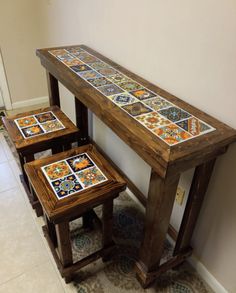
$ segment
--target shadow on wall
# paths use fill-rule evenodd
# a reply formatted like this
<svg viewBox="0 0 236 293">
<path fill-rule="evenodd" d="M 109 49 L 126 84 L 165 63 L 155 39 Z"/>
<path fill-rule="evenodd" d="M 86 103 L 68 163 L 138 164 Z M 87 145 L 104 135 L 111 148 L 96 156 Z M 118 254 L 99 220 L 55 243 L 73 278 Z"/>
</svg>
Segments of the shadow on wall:
<svg viewBox="0 0 236 293">
<path fill-rule="evenodd" d="M 197 248 L 195 252 L 200 259 L 204 256 L 204 259 L 208 258 L 211 262 L 218 266 L 222 266 L 222 260 L 228 257 L 230 262 L 236 262 L 236 255 L 232 248 L 236 246 L 231 242 L 236 242 L 234 235 L 236 220 L 236 214 L 235 210 L 236 204 L 236 144 L 232 144 L 229 148 L 227 153 L 218 159 L 210 182 L 208 190 L 195 231 L 193 239 L 193 246 Z M 210 255 L 212 250 L 214 250 L 214 255 Z M 214 249 L 210 245 L 214 244 Z"/>
</svg>

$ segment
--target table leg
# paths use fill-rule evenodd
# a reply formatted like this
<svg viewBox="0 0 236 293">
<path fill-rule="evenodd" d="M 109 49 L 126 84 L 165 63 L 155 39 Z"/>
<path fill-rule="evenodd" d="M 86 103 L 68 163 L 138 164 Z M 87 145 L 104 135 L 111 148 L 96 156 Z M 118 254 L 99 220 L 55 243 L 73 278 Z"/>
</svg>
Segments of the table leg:
<svg viewBox="0 0 236 293">
<path fill-rule="evenodd" d="M 144 237 L 140 248 L 139 259 L 136 263 L 135 269 L 137 277 L 143 287 L 147 287 L 154 279 L 154 273 L 158 268 L 162 254 L 167 232 L 175 197 L 180 175 L 167 175 L 164 179 L 152 170 L 151 175 L 148 196 L 146 211 Z"/>
<path fill-rule="evenodd" d="M 78 99 L 75 96 L 75 102 L 76 120 L 76 124 L 80 131 L 80 138 L 79 144 L 82 145 L 83 145 L 89 142 L 88 133 L 88 110 L 86 106 Z"/>
<path fill-rule="evenodd" d="M 57 105 L 59 108 L 60 106 L 60 101 L 59 90 L 58 81 L 52 74 L 47 71 L 46 73 L 47 75 L 47 83 L 48 87 L 49 99 L 50 106 Z"/>
<path fill-rule="evenodd" d="M 183 251 L 190 247 L 190 243 L 193 233 L 194 229 L 201 207 L 211 176 L 215 163 L 215 159 L 210 161 L 196 167 L 189 194 L 183 218 L 181 224 L 176 243 L 173 256 L 177 255 Z"/>
<path fill-rule="evenodd" d="M 70 237 L 69 222 L 61 222 L 63 223 L 56 224 L 56 230 L 58 249 L 59 257 L 63 267 L 64 268 L 68 267 L 73 264 L 72 251 Z M 71 281 L 71 275 L 66 275 L 68 276 L 64 276 L 65 278 L 66 283 L 67 283 Z"/>
</svg>

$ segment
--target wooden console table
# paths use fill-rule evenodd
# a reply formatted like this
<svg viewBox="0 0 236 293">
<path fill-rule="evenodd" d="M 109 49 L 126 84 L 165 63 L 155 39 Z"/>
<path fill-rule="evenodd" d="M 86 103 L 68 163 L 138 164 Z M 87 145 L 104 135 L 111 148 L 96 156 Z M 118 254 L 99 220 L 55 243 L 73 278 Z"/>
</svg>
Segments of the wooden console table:
<svg viewBox="0 0 236 293">
<path fill-rule="evenodd" d="M 142 158 L 152 167 L 148 196 L 147 199 L 127 177 L 128 186 L 138 198 L 146 207 L 146 218 L 144 235 L 140 250 L 139 258 L 136 263 L 136 271 L 138 279 L 144 288 L 146 287 L 163 272 L 179 264 L 192 253 L 190 242 L 201 206 L 213 169 L 216 158 L 226 152 L 229 145 L 236 141 L 236 131 L 196 108 L 134 74 L 86 46 L 82 45 L 37 50 L 37 55 L 40 59 L 47 72 L 50 105 L 60 105 L 58 80 L 75 96 L 76 117 L 78 126 L 83 132 L 82 139 L 84 143 L 88 142 L 88 126 L 87 109 L 89 109 L 109 127 Z M 169 225 L 170 218 L 180 175 L 185 170 L 196 167 L 186 207 L 180 229 L 178 233 Z M 173 257 L 161 265 L 160 261 L 167 232 L 171 235 L 175 242 Z"/>
</svg>

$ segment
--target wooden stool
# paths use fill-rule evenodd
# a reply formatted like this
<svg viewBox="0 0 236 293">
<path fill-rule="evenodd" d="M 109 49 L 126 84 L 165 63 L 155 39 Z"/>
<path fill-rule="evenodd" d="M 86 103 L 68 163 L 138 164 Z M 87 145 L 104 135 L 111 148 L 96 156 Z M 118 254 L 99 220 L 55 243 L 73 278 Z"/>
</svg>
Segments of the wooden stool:
<svg viewBox="0 0 236 293">
<path fill-rule="evenodd" d="M 42 205 L 45 214 L 46 224 L 43 228 L 45 236 L 62 277 L 64 277 L 66 282 L 70 282 L 74 272 L 78 270 L 84 266 L 101 257 L 107 258 L 114 248 L 114 244 L 112 240 L 112 229 L 113 199 L 118 196 L 120 192 L 126 188 L 126 184 L 123 179 L 95 148 L 92 144 L 89 144 L 60 153 L 47 158 L 33 161 L 25 164 L 25 170 L 33 189 Z M 74 263 L 72 257 L 72 252 L 69 229 L 69 222 L 82 216 L 84 225 L 88 225 L 91 220 L 91 214 L 95 214 L 92 209 L 102 204 L 103 209 L 102 224 L 103 248 L 88 256 Z"/>
<path fill-rule="evenodd" d="M 42 209 L 38 200 L 33 191 L 31 192 L 27 177 L 24 170 L 23 166 L 25 162 L 33 161 L 36 153 L 50 149 L 51 149 L 53 154 L 66 150 L 71 148 L 71 143 L 77 141 L 79 134 L 78 129 L 62 111 L 56 106 L 54 106 L 23 113 L 13 116 L 3 118 L 3 123 L 14 145 L 19 156 L 22 171 L 21 180 L 32 206 L 35 209 L 37 216 L 42 215 Z"/>
</svg>

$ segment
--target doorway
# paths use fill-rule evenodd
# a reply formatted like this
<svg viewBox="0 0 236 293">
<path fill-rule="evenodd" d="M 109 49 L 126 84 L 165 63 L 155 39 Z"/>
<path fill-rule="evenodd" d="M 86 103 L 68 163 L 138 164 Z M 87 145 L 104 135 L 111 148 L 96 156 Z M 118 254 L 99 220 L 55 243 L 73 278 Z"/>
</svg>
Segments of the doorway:
<svg viewBox="0 0 236 293">
<path fill-rule="evenodd" d="M 4 67 L 3 60 L 1 52 L 1 48 L 0 50 L 0 109 L 3 108 L 4 108 L 7 110 L 12 110 L 12 105 L 9 90 Z"/>
</svg>

